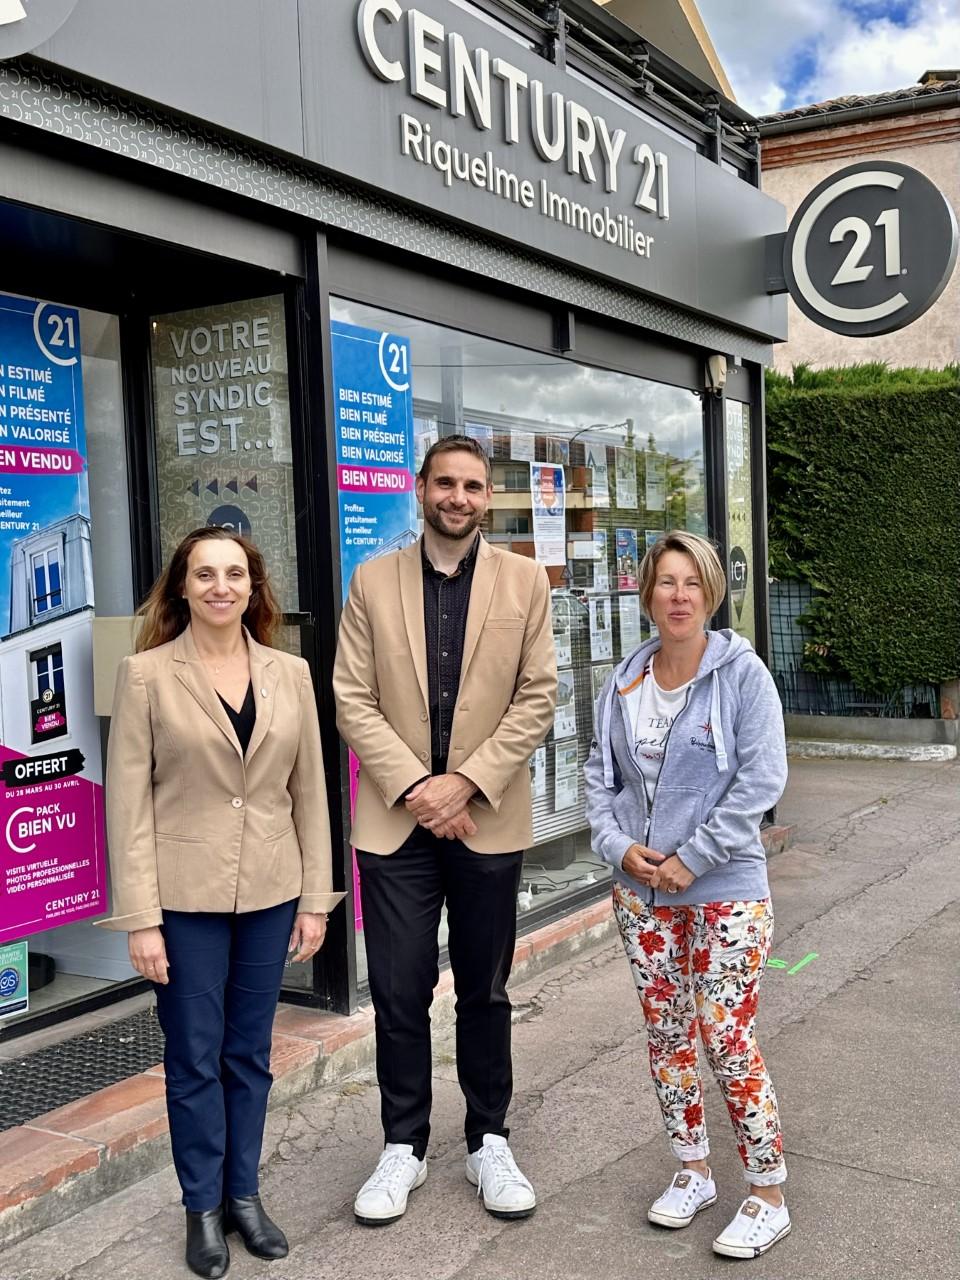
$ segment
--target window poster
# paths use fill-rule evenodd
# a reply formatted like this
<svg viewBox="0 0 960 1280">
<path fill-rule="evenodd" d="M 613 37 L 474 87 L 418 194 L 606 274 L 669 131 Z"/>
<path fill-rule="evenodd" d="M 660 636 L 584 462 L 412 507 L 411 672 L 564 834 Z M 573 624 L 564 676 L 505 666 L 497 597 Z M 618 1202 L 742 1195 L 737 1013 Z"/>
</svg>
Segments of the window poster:
<svg viewBox="0 0 960 1280">
<path fill-rule="evenodd" d="M 334 320 L 331 325 L 332 360 L 342 591 L 345 600 L 354 570 L 362 562 L 408 546 L 417 539 L 411 345 L 407 338 Z M 354 862 L 355 929 L 362 930 L 362 913 L 358 873 Z M 351 810 L 355 800 L 359 762 L 349 753 Z"/>
<path fill-rule="evenodd" d="M 593 589 L 599 591 L 608 591 L 610 586 L 607 545 L 607 532 L 603 530 L 594 530 L 593 534 L 594 554 L 594 564 Z"/>
<path fill-rule="evenodd" d="M 0 1019 L 26 1013 L 29 1008 L 29 977 L 28 944 L 25 939 L 16 942 L 0 943 Z"/>
<path fill-rule="evenodd" d="M 569 744 L 556 744 L 555 751 L 554 806 L 556 811 L 573 807 L 577 804 L 579 784 L 578 745 L 575 741 Z"/>
<path fill-rule="evenodd" d="M 487 425 L 470 422 L 464 422 L 464 434 L 478 442 L 488 457 L 493 457 L 493 428 Z"/>
<path fill-rule="evenodd" d="M 728 528 L 728 576 L 732 629 L 756 644 L 756 631 L 753 532 L 753 512 L 751 482 L 750 405 L 728 399 L 725 403 L 725 416 Z"/>
<path fill-rule="evenodd" d="M 577 730 L 576 716 L 574 671 L 569 668 L 558 670 L 558 683 L 554 725 L 554 736 L 557 740 L 576 736 Z"/>
<path fill-rule="evenodd" d="M 538 562 L 544 565 L 566 565 L 565 506 L 565 479 L 563 467 L 539 463 L 530 463 L 535 556 Z"/>
<path fill-rule="evenodd" d="M 437 420 L 431 417 L 414 417 L 414 473 L 419 473 L 426 455 L 430 448 L 437 442 L 439 438 Z"/>
<path fill-rule="evenodd" d="M 626 595 L 618 597 L 619 607 L 621 657 L 625 657 L 642 643 L 641 617 L 639 595 Z"/>
<path fill-rule="evenodd" d="M 613 654 L 611 600 L 610 596 L 598 596 L 589 598 L 589 612 L 591 655 L 593 661 L 612 658 Z"/>
<path fill-rule="evenodd" d="M 568 465 L 570 450 L 569 441 L 560 437 L 548 436 L 547 441 L 547 461 L 562 465 Z"/>
<path fill-rule="evenodd" d="M 540 746 L 531 757 L 529 763 L 531 778 L 531 795 L 534 800 L 545 797 L 547 792 L 547 759 L 546 746 Z"/>
<path fill-rule="evenodd" d="M 354 568 L 363 561 L 405 547 L 417 539 L 410 342 L 406 338 L 341 322 L 332 322 L 332 358 L 340 532 L 342 594 L 345 600 Z"/>
<path fill-rule="evenodd" d="M 649 511 L 665 511 L 666 505 L 666 459 L 665 455 L 648 452 L 645 456 L 645 508 Z"/>
<path fill-rule="evenodd" d="M 645 532 L 645 550 L 649 550 L 663 534 L 664 530 L 653 530 L 647 529 Z"/>
<path fill-rule="evenodd" d="M 594 717 L 596 717 L 596 706 L 604 685 L 615 669 L 612 663 L 596 664 L 591 668 L 592 688 L 592 697 L 594 708 Z"/>
<path fill-rule="evenodd" d="M 624 447 L 615 449 L 616 490 L 617 506 L 624 509 L 638 509 L 638 502 L 636 466 L 636 449 Z"/>
<path fill-rule="evenodd" d="M 585 456 L 586 466 L 591 470 L 590 491 L 594 508 L 609 507 L 610 502 L 609 479 L 606 444 L 586 443 L 585 448 Z"/>
<path fill-rule="evenodd" d="M 93 595 L 79 313 L 74 309 L 23 297 L 0 295 L 0 712 L 0 947 L 56 925 L 71 923 L 103 912 L 107 907 L 100 734 L 93 706 L 92 629 Z"/>
<path fill-rule="evenodd" d="M 636 529 L 626 528 L 616 528 L 617 585 L 620 590 L 633 591 L 638 590 L 638 538 Z"/>
<path fill-rule="evenodd" d="M 535 458 L 535 433 L 512 429 L 510 433 L 510 454 L 511 460 L 533 462 Z"/>
<path fill-rule="evenodd" d="M 251 538 L 263 552 L 282 608 L 291 612 L 299 608 L 294 489 L 284 299 L 279 295 L 158 316 L 150 324 L 156 434 L 156 462 L 162 559 L 167 560 L 182 537 L 196 527 L 210 525 L 232 528 Z"/>
<path fill-rule="evenodd" d="M 571 665 L 573 660 L 572 629 L 572 620 L 567 599 L 563 596 L 554 594 L 551 603 L 553 636 L 557 663 L 558 667 Z"/>
</svg>

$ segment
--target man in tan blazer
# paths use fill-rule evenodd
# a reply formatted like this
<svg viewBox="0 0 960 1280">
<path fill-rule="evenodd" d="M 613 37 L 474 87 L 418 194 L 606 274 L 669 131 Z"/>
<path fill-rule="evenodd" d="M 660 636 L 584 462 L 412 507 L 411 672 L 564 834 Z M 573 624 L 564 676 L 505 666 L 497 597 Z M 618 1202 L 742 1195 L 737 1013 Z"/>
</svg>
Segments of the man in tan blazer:
<svg viewBox="0 0 960 1280">
<path fill-rule="evenodd" d="M 510 1154 L 505 1118 L 512 1092 L 509 999 L 506 992 L 516 935 L 516 901 L 524 848 L 533 841 L 528 760 L 552 726 L 557 683 L 548 581 L 541 565 L 487 544 L 479 531 L 492 494 L 490 461 L 474 439 L 449 435 L 429 450 L 416 483 L 424 514 L 424 539 L 399 552 L 366 561 L 355 571 L 341 621 L 334 682 L 340 732 L 361 762 L 352 835 L 360 870 L 369 979 L 376 1016 L 377 1062 L 386 1145 L 376 1169 L 357 1195 L 354 1215 L 368 1226 L 392 1221 L 404 1213 L 409 1191 L 425 1180 L 431 1094 L 430 1003 L 438 975 L 438 927 L 446 903 L 449 953 L 457 996 L 457 1059 L 459 1080 L 466 1100 L 467 1176 L 496 1216 L 524 1217 L 535 1209 L 535 1193 Z"/>
</svg>

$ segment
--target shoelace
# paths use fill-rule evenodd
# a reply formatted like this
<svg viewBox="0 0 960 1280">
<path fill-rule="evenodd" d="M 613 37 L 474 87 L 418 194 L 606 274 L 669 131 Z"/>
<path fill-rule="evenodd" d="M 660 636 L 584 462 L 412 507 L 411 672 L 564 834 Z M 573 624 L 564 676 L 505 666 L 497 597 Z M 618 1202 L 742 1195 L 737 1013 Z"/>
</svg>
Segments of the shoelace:
<svg viewBox="0 0 960 1280">
<path fill-rule="evenodd" d="M 526 1181 L 520 1172 L 509 1149 L 504 1147 L 485 1147 L 480 1148 L 480 1159 L 478 1171 L 478 1197 L 482 1195 L 483 1185 L 483 1172 L 486 1165 L 490 1164 L 495 1180 L 495 1191 L 498 1195 L 510 1183 L 526 1186 Z"/>
<path fill-rule="evenodd" d="M 392 1196 L 399 1188 L 403 1171 L 411 1157 L 395 1152 L 383 1154 L 368 1184 L 368 1190 L 385 1190 Z"/>
</svg>

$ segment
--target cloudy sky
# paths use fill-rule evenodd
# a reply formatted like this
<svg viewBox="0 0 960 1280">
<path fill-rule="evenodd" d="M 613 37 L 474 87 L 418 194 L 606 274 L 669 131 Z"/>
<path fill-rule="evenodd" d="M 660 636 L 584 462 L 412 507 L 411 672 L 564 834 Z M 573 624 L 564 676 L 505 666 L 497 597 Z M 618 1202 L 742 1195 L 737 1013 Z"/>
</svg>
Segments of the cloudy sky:
<svg viewBox="0 0 960 1280">
<path fill-rule="evenodd" d="M 740 104 L 759 115 L 849 94 L 877 92 L 910 86 L 928 69 L 960 68 L 960 0 L 697 0 L 698 6 Z"/>
</svg>

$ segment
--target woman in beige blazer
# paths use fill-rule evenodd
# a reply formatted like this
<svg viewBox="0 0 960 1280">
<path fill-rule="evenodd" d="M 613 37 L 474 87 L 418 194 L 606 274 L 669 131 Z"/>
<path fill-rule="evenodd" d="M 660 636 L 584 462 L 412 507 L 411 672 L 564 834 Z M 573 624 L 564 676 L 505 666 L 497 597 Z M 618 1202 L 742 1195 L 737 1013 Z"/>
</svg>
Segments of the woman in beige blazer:
<svg viewBox="0 0 960 1280">
<path fill-rule="evenodd" d="M 332 892 L 330 839 L 318 719 L 309 668 L 303 660 L 269 647 L 281 616 L 260 553 L 251 542 L 220 527 L 195 530 L 182 541 L 145 602 L 137 653 L 121 663 L 112 714 L 107 763 L 107 820 L 114 910 L 105 927 L 128 931 L 131 963 L 156 985 L 158 1014 L 165 1034 L 166 1095 L 173 1154 L 187 1212 L 186 1262 L 196 1274 L 216 1280 L 230 1265 L 225 1235 L 235 1229 L 250 1252 L 263 1259 L 286 1256 L 287 1240 L 259 1203 L 257 1173 L 269 1087 L 272 1022 L 288 949 L 297 963 L 310 959 L 324 942 L 327 913 L 344 895 Z"/>
</svg>

